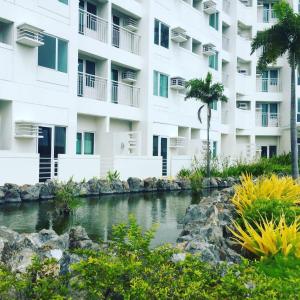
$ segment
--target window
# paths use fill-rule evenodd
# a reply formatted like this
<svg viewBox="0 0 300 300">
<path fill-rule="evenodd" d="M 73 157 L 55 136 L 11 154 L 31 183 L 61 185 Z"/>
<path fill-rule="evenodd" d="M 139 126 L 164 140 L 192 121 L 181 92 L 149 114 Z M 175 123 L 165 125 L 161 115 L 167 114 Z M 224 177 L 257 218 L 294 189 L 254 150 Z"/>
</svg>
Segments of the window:
<svg viewBox="0 0 300 300">
<path fill-rule="evenodd" d="M 209 17 L 209 25 L 215 29 L 218 30 L 219 28 L 219 13 L 217 12 L 218 13 L 211 14 Z"/>
<path fill-rule="evenodd" d="M 297 101 L 297 122 L 300 122 L 300 98 L 298 98 Z"/>
<path fill-rule="evenodd" d="M 159 71 L 154 71 L 153 76 L 153 93 L 156 97 L 157 96 L 168 98 L 169 77 L 170 76 L 157 72 Z"/>
<path fill-rule="evenodd" d="M 213 110 L 217 110 L 217 101 L 215 100 L 209 104 L 209 107 Z"/>
<path fill-rule="evenodd" d="M 158 156 L 158 150 L 159 146 L 158 141 L 158 136 L 153 136 L 153 156 Z"/>
<path fill-rule="evenodd" d="M 13 23 L 8 22 L 4 21 L 6 22 L 0 20 L 0 43 L 2 43 L 10 45 L 12 44 Z"/>
<path fill-rule="evenodd" d="M 275 145 L 271 145 L 269 146 L 261 146 L 261 157 L 265 158 L 269 158 L 273 157 L 277 155 L 277 146 Z"/>
<path fill-rule="evenodd" d="M 169 26 L 163 23 L 158 20 L 155 20 L 154 25 L 154 43 L 168 49 L 169 47 Z"/>
<path fill-rule="evenodd" d="M 218 70 L 218 52 L 217 52 L 213 55 L 209 56 L 209 67 L 213 69 Z"/>
<path fill-rule="evenodd" d="M 76 144 L 76 154 L 80 155 L 80 154 L 84 153 L 86 155 L 93 155 L 94 153 L 94 133 L 90 132 L 85 132 L 83 133 L 79 132 L 77 133 Z"/>
<path fill-rule="evenodd" d="M 64 4 L 68 5 L 68 0 L 57 0 L 60 2 Z"/>
<path fill-rule="evenodd" d="M 62 72 L 67 73 L 68 55 L 68 43 L 65 41 L 45 34 L 43 35 L 44 41 L 44 45 L 38 48 L 38 65 L 44 67 L 56 70 Z"/>
</svg>

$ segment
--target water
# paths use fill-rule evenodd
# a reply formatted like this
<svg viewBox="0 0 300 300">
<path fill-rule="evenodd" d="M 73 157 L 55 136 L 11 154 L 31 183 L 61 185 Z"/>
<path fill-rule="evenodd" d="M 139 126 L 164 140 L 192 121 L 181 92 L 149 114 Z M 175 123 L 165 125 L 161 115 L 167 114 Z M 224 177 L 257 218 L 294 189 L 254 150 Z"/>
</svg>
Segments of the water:
<svg viewBox="0 0 300 300">
<path fill-rule="evenodd" d="M 97 198 L 88 198 L 80 199 L 80 204 L 75 213 L 69 216 L 62 216 L 55 217 L 53 203 L 52 201 L 11 204 L 7 204 L 0 206 L 0 226 L 3 225 L 21 233 L 25 232 L 30 233 L 38 231 L 45 228 L 53 228 L 59 235 L 65 232 L 72 226 L 80 225 L 84 227 L 90 237 L 94 240 L 106 240 L 110 239 L 113 225 L 127 222 L 130 215 L 134 215 L 138 222 L 144 229 L 148 229 L 154 224 L 158 224 L 158 228 L 152 244 L 155 246 L 165 243 L 175 243 L 182 229 L 182 222 L 187 207 L 192 203 L 200 201 L 200 196 L 193 197 L 189 192 L 171 192 L 173 193 L 116 195 L 104 196 Z"/>
</svg>

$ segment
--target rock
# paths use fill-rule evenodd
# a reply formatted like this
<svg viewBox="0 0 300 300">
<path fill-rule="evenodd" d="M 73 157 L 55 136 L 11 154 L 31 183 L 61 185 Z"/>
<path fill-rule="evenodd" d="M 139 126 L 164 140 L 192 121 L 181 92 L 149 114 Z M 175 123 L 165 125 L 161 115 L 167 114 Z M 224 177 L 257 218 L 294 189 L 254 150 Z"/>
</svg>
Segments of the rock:
<svg viewBox="0 0 300 300">
<path fill-rule="evenodd" d="M 127 181 L 122 181 L 123 189 L 124 193 L 129 193 L 130 191 L 129 185 Z"/>
<path fill-rule="evenodd" d="M 227 180 L 228 187 L 231 187 L 235 185 L 239 180 L 234 178 L 235 177 L 228 177 Z"/>
<path fill-rule="evenodd" d="M 151 178 L 153 177 L 144 179 L 144 189 L 146 192 L 150 192 L 158 190 L 157 189 L 157 185 L 156 187 L 157 182 L 156 178 Z"/>
<path fill-rule="evenodd" d="M 87 182 L 88 186 L 88 195 L 99 195 L 100 193 L 100 187 L 99 182 L 97 178 L 94 178 L 92 179 Z"/>
<path fill-rule="evenodd" d="M 218 180 L 217 182 L 216 178 L 212 177 L 213 178 L 203 178 L 202 185 L 203 188 L 218 188 Z"/>
<path fill-rule="evenodd" d="M 121 194 L 119 193 L 124 193 L 124 191 L 123 184 L 121 180 L 112 180 L 111 185 L 111 189 L 112 189 L 114 193 Z"/>
<path fill-rule="evenodd" d="M 175 181 L 168 181 L 169 186 L 169 190 L 172 191 L 181 190 L 181 189 L 177 182 Z"/>
<path fill-rule="evenodd" d="M 54 258 L 55 260 L 60 261 L 62 259 L 63 255 L 63 251 L 60 249 L 50 249 L 52 250 L 48 250 L 50 251 L 46 253 L 46 257 L 50 258 Z"/>
<path fill-rule="evenodd" d="M 4 198 L 4 202 L 14 203 L 19 202 L 21 202 L 21 198 L 20 196 L 19 189 L 16 185 L 16 187 L 12 187 L 7 189 L 6 190 Z"/>
<path fill-rule="evenodd" d="M 101 179 L 98 182 L 99 186 L 99 190 L 100 194 L 112 194 L 113 192 L 113 191 L 110 184 L 107 180 Z"/>
<path fill-rule="evenodd" d="M 60 274 L 64 275 L 72 271 L 70 269 L 70 265 L 71 265 L 80 261 L 80 257 L 78 255 L 71 253 L 64 252 L 63 255 L 62 259 L 60 261 Z"/>
<path fill-rule="evenodd" d="M 79 185 L 79 195 L 80 197 L 84 197 L 88 195 L 89 188 L 88 183 L 84 182 L 81 182 Z"/>
<path fill-rule="evenodd" d="M 3 204 L 5 201 L 5 192 L 3 187 L 0 187 L 0 204 Z"/>
<path fill-rule="evenodd" d="M 54 194 L 54 187 L 53 183 L 51 183 L 47 181 L 48 182 L 46 182 L 40 186 L 40 199 L 45 200 L 53 199 L 55 195 Z"/>
<path fill-rule="evenodd" d="M 37 185 L 25 185 L 20 187 L 20 196 L 23 202 L 24 201 L 35 201 L 39 199 L 40 197 L 40 187 L 37 183 Z"/>
<path fill-rule="evenodd" d="M 142 180 L 138 178 L 133 177 L 129 177 L 127 181 L 129 186 L 130 192 L 140 192 L 144 191 L 144 188 Z"/>
<path fill-rule="evenodd" d="M 171 261 L 175 263 L 184 261 L 186 257 L 186 253 L 176 253 L 172 255 Z"/>
<path fill-rule="evenodd" d="M 93 243 L 88 236 L 86 231 L 83 227 L 79 226 L 73 228 L 71 228 L 69 232 L 69 249 L 87 248 L 91 248 L 93 245 Z"/>
<path fill-rule="evenodd" d="M 170 190 L 170 188 L 169 181 L 165 179 L 158 179 L 157 182 L 157 190 L 160 191 L 166 191 Z"/>
<path fill-rule="evenodd" d="M 179 187 L 183 190 L 190 190 L 191 188 L 191 183 L 189 179 L 177 179 L 176 181 Z"/>
<path fill-rule="evenodd" d="M 36 256 L 36 252 L 32 249 L 28 248 L 23 248 L 25 249 L 22 249 L 14 255 L 10 257 L 10 260 L 6 263 L 12 272 L 23 273 L 25 273 L 27 269 L 32 263 L 32 259 Z"/>
</svg>

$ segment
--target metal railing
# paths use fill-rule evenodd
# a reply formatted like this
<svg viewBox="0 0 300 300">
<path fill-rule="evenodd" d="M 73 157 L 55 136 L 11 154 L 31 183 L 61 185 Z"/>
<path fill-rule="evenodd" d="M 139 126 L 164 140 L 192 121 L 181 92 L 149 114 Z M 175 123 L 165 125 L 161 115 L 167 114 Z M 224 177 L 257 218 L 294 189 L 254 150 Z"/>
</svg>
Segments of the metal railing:
<svg viewBox="0 0 300 300">
<path fill-rule="evenodd" d="M 227 13 L 228 15 L 230 11 L 230 1 L 228 0 L 223 0 L 223 11 Z"/>
<path fill-rule="evenodd" d="M 112 24 L 112 44 L 114 47 L 119 48 L 125 50 L 134 54 L 140 55 L 140 45 L 141 39 L 140 35 L 139 35 L 120 26 L 115 24 Z"/>
<path fill-rule="evenodd" d="M 162 176 L 167 176 L 168 174 L 168 160 L 167 158 L 163 158 L 162 161 Z"/>
<path fill-rule="evenodd" d="M 228 37 L 225 35 L 223 35 L 222 38 L 222 49 L 228 51 L 230 46 L 230 41 L 229 37 Z"/>
<path fill-rule="evenodd" d="M 54 179 L 58 174 L 58 160 L 57 158 L 47 157 L 40 157 L 39 166 L 39 181 L 42 182 L 43 182 L 49 179 Z"/>
<path fill-rule="evenodd" d="M 279 127 L 279 113 L 274 113 L 257 111 L 256 114 L 256 126 L 261 127 Z"/>
<path fill-rule="evenodd" d="M 256 80 L 257 92 L 265 92 L 276 93 L 281 92 L 281 83 L 279 79 L 280 78 L 264 78 L 258 77 Z"/>
<path fill-rule="evenodd" d="M 78 77 L 77 94 L 79 97 L 83 97 L 90 98 L 103 101 L 106 101 L 107 97 L 107 80 L 103 78 L 90 74 L 79 72 L 78 73 Z"/>
<path fill-rule="evenodd" d="M 275 23 L 277 20 L 277 18 L 274 10 L 272 9 L 263 9 L 262 13 L 262 17 L 261 21 L 263 21 L 263 23 Z"/>
<path fill-rule="evenodd" d="M 108 37 L 108 22 L 105 20 L 97 16 L 86 11 L 85 10 L 79 9 L 79 33 L 85 35 L 102 42 L 107 43 Z"/>
<path fill-rule="evenodd" d="M 131 106 L 138 107 L 139 107 L 140 101 L 140 88 L 127 84 L 122 83 L 118 81 L 111 81 L 111 102 L 113 103 Z"/>
</svg>

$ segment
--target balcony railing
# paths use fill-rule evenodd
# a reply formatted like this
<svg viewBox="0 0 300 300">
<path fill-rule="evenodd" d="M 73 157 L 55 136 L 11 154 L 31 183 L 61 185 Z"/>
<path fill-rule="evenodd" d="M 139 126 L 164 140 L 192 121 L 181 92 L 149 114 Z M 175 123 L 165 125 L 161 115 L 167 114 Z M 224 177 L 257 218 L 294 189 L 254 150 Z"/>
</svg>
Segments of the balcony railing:
<svg viewBox="0 0 300 300">
<path fill-rule="evenodd" d="M 115 24 L 113 24 L 112 27 L 112 45 L 117 48 L 119 48 L 125 50 L 134 54 L 140 55 L 140 49 L 141 37 L 137 34 L 126 29 Z"/>
<path fill-rule="evenodd" d="M 229 49 L 230 44 L 230 40 L 229 37 L 228 37 L 225 35 L 223 35 L 222 38 L 222 49 L 228 51 Z"/>
<path fill-rule="evenodd" d="M 131 106 L 138 107 L 139 107 L 140 101 L 140 88 L 130 85 L 126 84 L 116 81 L 111 81 L 111 102 L 113 103 Z"/>
<path fill-rule="evenodd" d="M 277 113 L 270 113 L 258 111 L 256 113 L 256 126 L 259 127 L 279 127 L 279 114 Z"/>
<path fill-rule="evenodd" d="M 276 93 L 281 92 L 281 83 L 279 79 L 280 78 L 264 78 L 258 77 L 256 80 L 257 92 L 263 92 Z"/>
<path fill-rule="evenodd" d="M 258 21 L 264 23 L 274 23 L 278 20 L 277 19 L 276 15 L 273 9 L 261 9 L 259 10 L 258 11 Z"/>
<path fill-rule="evenodd" d="M 103 78 L 93 75 L 80 72 L 78 72 L 78 81 L 77 94 L 79 97 L 83 97 L 90 98 L 102 101 L 106 101 L 107 97 L 107 80 Z"/>
<path fill-rule="evenodd" d="M 108 35 L 108 22 L 105 20 L 99 17 L 81 9 L 79 11 L 79 33 L 85 35 L 102 42 L 107 43 Z"/>
</svg>

